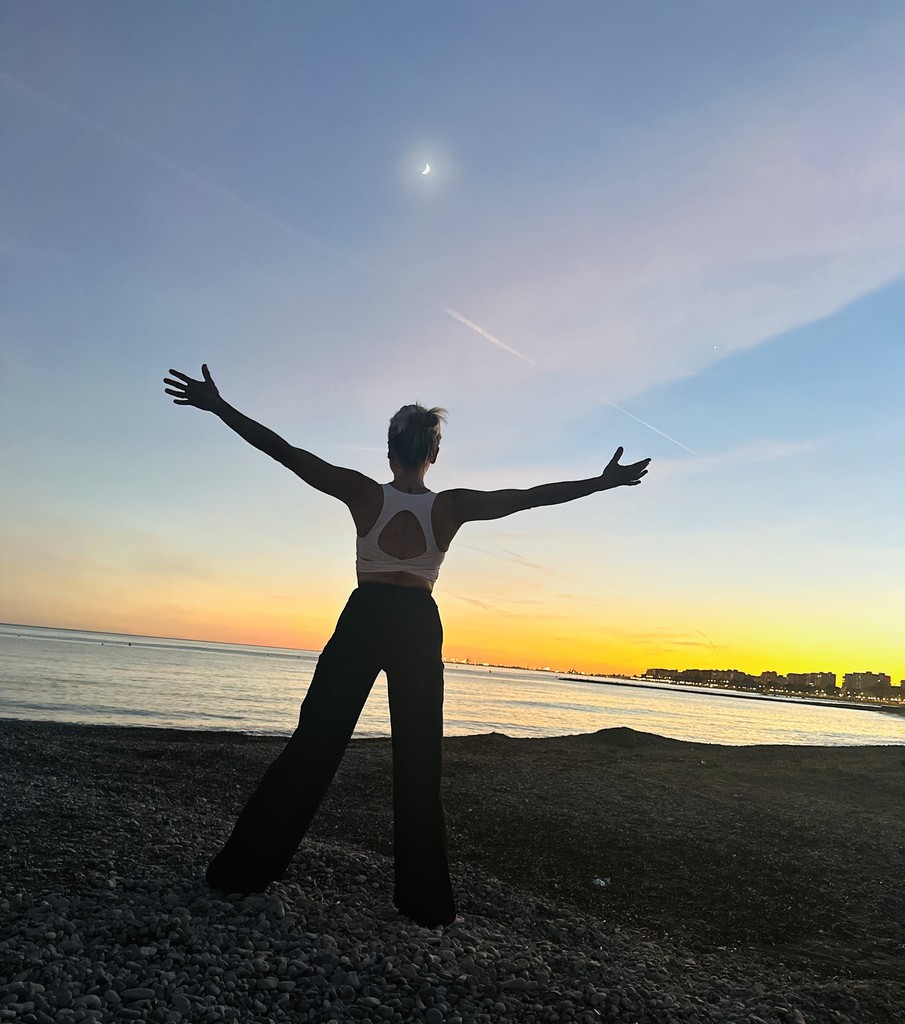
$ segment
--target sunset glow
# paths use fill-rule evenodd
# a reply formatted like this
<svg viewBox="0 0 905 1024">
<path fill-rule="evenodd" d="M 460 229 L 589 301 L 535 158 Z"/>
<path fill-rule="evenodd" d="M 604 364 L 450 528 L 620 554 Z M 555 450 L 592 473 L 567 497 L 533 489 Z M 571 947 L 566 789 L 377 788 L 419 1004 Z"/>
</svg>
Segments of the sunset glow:
<svg viewBox="0 0 905 1024">
<path fill-rule="evenodd" d="M 226 400 L 299 446 L 384 481 L 386 423 L 397 407 L 416 400 L 450 409 L 441 455 L 426 481 L 433 489 L 518 487 L 598 475 L 616 448 L 653 462 L 643 484 L 461 530 L 434 591 L 444 617 L 446 658 L 599 673 L 637 674 L 654 665 L 845 673 L 870 669 L 905 679 L 905 420 L 901 398 L 905 369 L 905 206 L 901 8 L 870 6 L 843 18 L 841 5 L 782 5 L 783 34 L 736 6 L 587 4 L 565 19 L 556 4 L 522 10 L 513 34 L 510 5 L 463 4 L 454 15 L 362 5 L 351 19 L 330 3 L 231 10 L 212 45 L 207 6 L 9 7 L 0 46 L 0 111 L 14 159 L 6 162 L 0 431 L 4 497 L 0 510 L 0 621 L 314 649 L 325 643 L 354 580 L 354 529 L 346 510 L 243 443 L 212 416 L 170 404 L 160 380 L 172 365 L 194 374 L 206 360 Z"/>
</svg>

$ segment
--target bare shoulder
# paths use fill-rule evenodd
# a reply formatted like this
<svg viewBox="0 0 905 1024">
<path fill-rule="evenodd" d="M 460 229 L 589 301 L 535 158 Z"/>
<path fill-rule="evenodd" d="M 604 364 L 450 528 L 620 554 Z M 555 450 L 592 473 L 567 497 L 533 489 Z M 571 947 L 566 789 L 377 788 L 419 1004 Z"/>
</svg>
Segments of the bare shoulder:
<svg viewBox="0 0 905 1024">
<path fill-rule="evenodd" d="M 352 515 L 358 534 L 363 536 L 369 532 L 376 522 L 383 508 L 384 495 L 382 486 L 373 479 L 357 472 L 356 478 L 345 501 Z"/>
<path fill-rule="evenodd" d="M 454 522 L 458 517 L 458 513 L 462 506 L 464 498 L 469 492 L 464 489 L 458 488 L 438 492 L 433 507 L 433 515 L 436 520 L 440 520 Z"/>
<path fill-rule="evenodd" d="M 457 513 L 457 497 L 460 493 L 460 489 L 440 491 L 437 495 L 433 505 L 431 519 L 435 539 L 441 550 L 447 550 L 451 542 L 462 523 Z"/>
<path fill-rule="evenodd" d="M 279 461 L 312 487 L 339 499 L 351 507 L 380 489 L 376 482 L 358 471 L 331 464 L 305 450 L 288 446 L 279 456 Z"/>
<path fill-rule="evenodd" d="M 465 488 L 455 488 L 438 493 L 434 506 L 432 522 L 437 543 L 442 550 L 446 550 L 461 526 L 468 522 L 500 518 L 520 509 L 523 505 L 520 499 L 521 491 L 484 491 Z"/>
</svg>

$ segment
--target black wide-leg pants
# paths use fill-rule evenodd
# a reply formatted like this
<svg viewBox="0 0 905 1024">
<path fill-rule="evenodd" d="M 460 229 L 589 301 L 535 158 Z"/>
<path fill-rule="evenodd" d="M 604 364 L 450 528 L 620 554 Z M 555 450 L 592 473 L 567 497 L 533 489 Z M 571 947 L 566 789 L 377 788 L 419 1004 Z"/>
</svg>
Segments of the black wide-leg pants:
<svg viewBox="0 0 905 1024">
<path fill-rule="evenodd" d="M 429 590 L 365 583 L 352 593 L 320 658 L 299 715 L 298 725 L 284 750 L 272 764 L 240 814 L 229 840 L 207 869 L 206 878 L 212 886 L 226 892 L 260 891 L 271 881 L 281 878 L 301 841 L 337 769 L 378 672 L 386 671 L 392 731 L 395 881 L 394 901 L 399 911 L 428 927 L 451 923 L 456 914 L 449 874 L 445 822 L 440 790 L 442 764 L 443 698 L 442 627 L 437 608 Z"/>
</svg>

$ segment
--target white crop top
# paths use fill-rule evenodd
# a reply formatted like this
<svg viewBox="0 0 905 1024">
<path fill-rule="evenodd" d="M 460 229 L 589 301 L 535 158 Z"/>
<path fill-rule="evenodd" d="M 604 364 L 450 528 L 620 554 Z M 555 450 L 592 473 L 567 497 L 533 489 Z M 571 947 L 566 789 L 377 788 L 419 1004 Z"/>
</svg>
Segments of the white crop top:
<svg viewBox="0 0 905 1024">
<path fill-rule="evenodd" d="M 432 528 L 431 515 L 436 493 L 429 491 L 423 493 L 411 494 L 400 491 L 390 484 L 383 484 L 383 507 L 374 525 L 366 535 L 357 537 L 357 550 L 356 567 L 358 573 L 379 572 L 408 572 L 432 582 L 436 581 L 445 554 L 437 545 Z M 378 541 L 382 530 L 395 515 L 406 510 L 415 516 L 424 534 L 426 549 L 422 554 L 409 558 L 399 558 L 391 555 L 379 548 Z"/>
</svg>

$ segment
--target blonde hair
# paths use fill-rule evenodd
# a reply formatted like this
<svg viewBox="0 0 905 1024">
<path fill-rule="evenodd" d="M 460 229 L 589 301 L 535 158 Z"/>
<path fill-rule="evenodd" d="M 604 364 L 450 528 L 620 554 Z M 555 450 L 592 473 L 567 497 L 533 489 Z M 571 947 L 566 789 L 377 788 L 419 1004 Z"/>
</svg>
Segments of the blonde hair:
<svg viewBox="0 0 905 1024">
<path fill-rule="evenodd" d="M 441 407 L 426 408 L 417 403 L 401 407 L 390 420 L 388 435 L 389 451 L 407 468 L 415 468 L 421 465 L 431 457 L 440 438 L 440 424 L 446 422 L 447 411 Z"/>
</svg>

